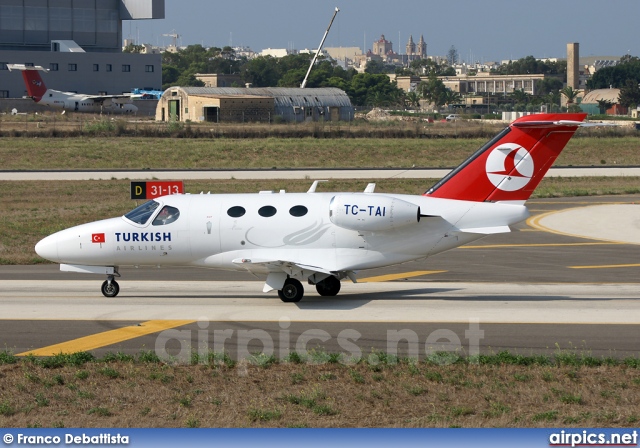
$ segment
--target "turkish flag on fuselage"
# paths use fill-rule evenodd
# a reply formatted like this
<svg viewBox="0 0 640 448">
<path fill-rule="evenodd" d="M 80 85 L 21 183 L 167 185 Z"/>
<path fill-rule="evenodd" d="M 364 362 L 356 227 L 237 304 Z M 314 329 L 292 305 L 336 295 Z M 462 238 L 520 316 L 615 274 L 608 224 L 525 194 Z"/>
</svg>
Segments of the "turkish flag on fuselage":
<svg viewBox="0 0 640 448">
<path fill-rule="evenodd" d="M 104 243 L 105 241 L 105 233 L 95 233 L 93 234 L 92 235 L 92 242 L 95 243 Z"/>
</svg>

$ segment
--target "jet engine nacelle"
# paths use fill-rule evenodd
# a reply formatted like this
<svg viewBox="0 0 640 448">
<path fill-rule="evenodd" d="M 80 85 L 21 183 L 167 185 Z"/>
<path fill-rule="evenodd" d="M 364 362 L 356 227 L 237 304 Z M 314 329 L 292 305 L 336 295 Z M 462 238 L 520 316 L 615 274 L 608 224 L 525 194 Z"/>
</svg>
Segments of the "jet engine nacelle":
<svg viewBox="0 0 640 448">
<path fill-rule="evenodd" d="M 351 230 L 368 231 L 386 231 L 418 223 L 420 219 L 420 206 L 395 198 L 382 195 L 358 194 L 344 194 L 334 196 L 331 201 L 330 208 L 330 220 L 337 226 Z"/>
</svg>

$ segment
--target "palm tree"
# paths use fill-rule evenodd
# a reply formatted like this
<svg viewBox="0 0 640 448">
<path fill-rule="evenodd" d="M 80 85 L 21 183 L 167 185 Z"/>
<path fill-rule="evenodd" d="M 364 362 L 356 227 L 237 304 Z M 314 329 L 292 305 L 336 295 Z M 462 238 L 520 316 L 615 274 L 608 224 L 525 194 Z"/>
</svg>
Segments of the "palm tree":
<svg viewBox="0 0 640 448">
<path fill-rule="evenodd" d="M 448 106 L 459 103 L 461 100 L 461 95 L 457 92 L 454 91 L 450 89 L 445 90 L 444 98 L 445 104 Z"/>
<path fill-rule="evenodd" d="M 566 98 L 567 102 L 567 108 L 568 112 L 571 108 L 571 105 L 574 103 L 577 97 L 580 93 L 580 90 L 575 89 L 575 91 L 571 86 L 567 86 L 560 90 L 560 93 Z"/>
<path fill-rule="evenodd" d="M 410 106 L 416 109 L 420 107 L 420 97 L 417 93 L 412 91 L 413 92 L 409 92 L 406 96 L 406 99 Z"/>
<path fill-rule="evenodd" d="M 524 105 L 528 104 L 531 100 L 531 95 L 528 93 L 523 89 L 516 89 L 516 90 L 511 91 L 510 96 L 516 104 L 524 104 Z"/>
</svg>

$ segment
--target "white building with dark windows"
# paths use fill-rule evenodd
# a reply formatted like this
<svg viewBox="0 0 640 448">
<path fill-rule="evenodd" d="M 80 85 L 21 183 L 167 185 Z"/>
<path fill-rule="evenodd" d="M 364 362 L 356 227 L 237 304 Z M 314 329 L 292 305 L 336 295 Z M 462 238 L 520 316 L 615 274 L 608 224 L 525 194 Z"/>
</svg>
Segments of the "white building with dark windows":
<svg viewBox="0 0 640 448">
<path fill-rule="evenodd" d="M 138 54 L 122 53 L 122 24 L 124 20 L 163 19 L 165 14 L 164 0 L 0 0 L 0 98 L 18 98 L 27 94 L 20 72 L 7 70 L 7 64 L 25 64 L 45 67 L 49 72 L 41 75 L 47 87 L 57 90 L 93 94 L 119 94 L 135 88 L 147 88 L 160 89 L 162 82 L 161 56 L 157 54 Z"/>
</svg>

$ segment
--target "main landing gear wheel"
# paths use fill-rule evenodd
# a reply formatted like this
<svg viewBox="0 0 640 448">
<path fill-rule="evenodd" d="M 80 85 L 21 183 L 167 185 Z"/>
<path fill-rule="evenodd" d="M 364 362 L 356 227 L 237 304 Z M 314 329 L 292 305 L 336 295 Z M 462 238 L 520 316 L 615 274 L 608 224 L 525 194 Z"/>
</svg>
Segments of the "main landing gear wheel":
<svg viewBox="0 0 640 448">
<path fill-rule="evenodd" d="M 114 280 L 105 280 L 102 285 L 101 290 L 102 294 L 106 297 L 114 297 L 118 295 L 119 291 L 119 287 L 118 283 Z"/>
<path fill-rule="evenodd" d="M 331 275 L 316 284 L 316 289 L 318 293 L 322 296 L 336 296 L 339 292 L 341 287 L 341 283 L 336 276 Z"/>
<path fill-rule="evenodd" d="M 304 289 L 301 283 L 297 280 L 292 278 L 288 278 L 285 282 L 283 288 L 277 292 L 280 298 L 283 302 L 299 302 L 302 298 L 304 293 Z"/>
</svg>

